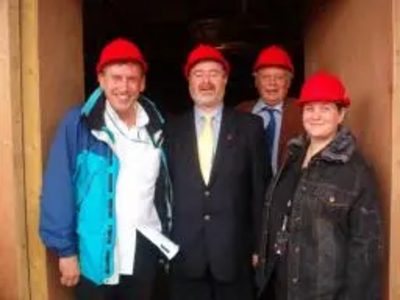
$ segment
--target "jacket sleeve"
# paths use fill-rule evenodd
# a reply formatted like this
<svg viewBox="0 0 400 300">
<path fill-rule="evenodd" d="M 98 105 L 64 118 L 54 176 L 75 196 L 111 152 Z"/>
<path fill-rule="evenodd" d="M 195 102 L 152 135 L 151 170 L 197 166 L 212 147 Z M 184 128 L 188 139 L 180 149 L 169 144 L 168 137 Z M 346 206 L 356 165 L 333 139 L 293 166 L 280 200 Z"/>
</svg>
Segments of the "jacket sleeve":
<svg viewBox="0 0 400 300">
<path fill-rule="evenodd" d="M 344 291 L 345 296 L 341 298 L 348 300 L 355 299 L 369 299 L 377 300 L 381 298 L 382 256 L 383 252 L 382 239 L 382 225 L 379 200 L 378 198 L 375 180 L 371 170 L 367 169 L 363 172 L 360 193 L 353 207 L 351 208 L 349 221 L 350 231 L 348 253 L 346 287 Z"/>
<path fill-rule="evenodd" d="M 167 161 L 166 155 L 166 151 L 164 147 L 160 148 L 161 154 L 161 161 L 159 173 L 156 183 L 154 202 L 160 219 L 162 224 L 162 230 L 164 234 L 169 235 L 171 227 L 171 210 L 172 192 L 171 181 Z"/>
<path fill-rule="evenodd" d="M 254 139 L 252 142 L 252 197 L 252 211 L 254 246 L 254 254 L 260 249 L 260 241 L 262 234 L 262 215 L 265 196 L 267 184 L 268 184 L 272 176 L 272 171 L 270 167 L 270 163 L 267 161 L 266 150 L 266 144 L 263 127 L 261 119 L 258 119 L 254 131 Z"/>
<path fill-rule="evenodd" d="M 52 144 L 44 174 L 42 188 L 40 212 L 40 221 L 39 230 L 40 236 L 45 246 L 54 251 L 61 257 L 71 256 L 77 253 L 76 222 L 76 206 L 74 196 L 73 182 L 74 166 L 76 154 L 76 141 L 78 126 L 79 110 L 73 110 L 68 113 L 61 123 L 57 130 L 56 136 Z"/>
</svg>

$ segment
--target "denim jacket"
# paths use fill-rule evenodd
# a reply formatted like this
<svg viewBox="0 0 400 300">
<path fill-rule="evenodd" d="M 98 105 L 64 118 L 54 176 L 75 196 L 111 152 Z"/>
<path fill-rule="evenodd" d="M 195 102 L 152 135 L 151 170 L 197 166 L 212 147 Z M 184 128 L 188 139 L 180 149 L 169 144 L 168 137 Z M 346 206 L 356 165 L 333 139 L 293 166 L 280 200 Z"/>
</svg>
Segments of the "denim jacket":
<svg viewBox="0 0 400 300">
<path fill-rule="evenodd" d="M 363 158 L 357 148 L 355 139 L 346 127 L 340 127 L 335 139 L 324 149 L 312 158 L 307 168 L 303 170 L 293 195 L 289 224 L 289 239 L 287 245 L 287 300 L 359 300 L 380 299 L 380 287 L 382 243 L 380 208 L 376 185 L 372 171 Z M 286 171 L 300 161 L 308 146 L 307 138 L 301 137 L 290 141 L 288 148 L 288 159 L 272 182 L 267 193 L 263 223 L 264 231 L 260 252 L 261 262 L 257 270 L 257 280 L 261 291 L 266 287 L 273 271 L 277 258 L 274 249 L 276 231 L 271 228 L 269 219 L 277 213 L 275 208 L 280 200 L 280 183 Z"/>
</svg>

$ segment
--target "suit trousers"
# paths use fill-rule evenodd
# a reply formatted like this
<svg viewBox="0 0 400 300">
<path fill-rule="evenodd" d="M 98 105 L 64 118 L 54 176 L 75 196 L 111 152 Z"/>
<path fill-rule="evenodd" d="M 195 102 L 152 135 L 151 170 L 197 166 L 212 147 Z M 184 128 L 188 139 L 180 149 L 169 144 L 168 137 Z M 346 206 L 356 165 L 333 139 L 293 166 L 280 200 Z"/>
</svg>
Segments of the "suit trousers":
<svg viewBox="0 0 400 300">
<path fill-rule="evenodd" d="M 208 268 L 204 276 L 199 278 L 190 278 L 172 274 L 171 295 L 171 300 L 251 300 L 255 299 L 254 286 L 250 270 L 233 281 L 229 282 L 223 282 L 215 279 Z"/>
<path fill-rule="evenodd" d="M 104 285 L 96 286 L 93 282 L 82 276 L 75 290 L 75 300 L 124 300 L 128 299 L 143 300 L 150 300 L 152 296 L 154 280 L 156 275 L 159 253 L 156 247 L 142 235 L 138 231 L 137 236 L 134 271 L 133 275 L 124 275 L 120 276 L 120 282 L 116 285 Z"/>
</svg>

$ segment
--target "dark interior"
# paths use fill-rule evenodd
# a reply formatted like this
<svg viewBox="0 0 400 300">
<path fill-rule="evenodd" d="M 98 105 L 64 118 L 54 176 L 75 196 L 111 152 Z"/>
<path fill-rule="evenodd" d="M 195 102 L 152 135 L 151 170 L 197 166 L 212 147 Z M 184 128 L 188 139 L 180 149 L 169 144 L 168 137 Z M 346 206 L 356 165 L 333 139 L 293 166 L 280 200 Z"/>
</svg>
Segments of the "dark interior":
<svg viewBox="0 0 400 300">
<path fill-rule="evenodd" d="M 192 105 L 187 93 L 187 83 L 183 73 L 183 67 L 187 56 L 191 49 L 200 42 L 212 44 L 222 50 L 232 65 L 232 69 L 226 95 L 225 105 L 233 106 L 244 100 L 256 99 L 257 95 L 252 76 L 252 66 L 258 53 L 263 47 L 273 44 L 279 44 L 286 48 L 293 60 L 296 69 L 290 95 L 296 97 L 303 79 L 304 70 L 303 37 L 303 6 L 306 1 L 288 0 L 209 0 L 195 1 L 173 0 L 147 0 L 143 1 L 125 0 L 85 0 L 83 12 L 84 30 L 85 84 L 87 96 L 96 86 L 95 66 L 102 47 L 111 40 L 117 37 L 129 38 L 141 48 L 149 64 L 149 69 L 145 94 L 158 104 L 165 114 L 175 114 L 183 111 Z M 158 279 L 154 300 L 167 300 L 166 277 L 161 275 Z"/>
<path fill-rule="evenodd" d="M 210 43 L 222 50 L 232 65 L 232 72 L 230 76 L 225 103 L 231 106 L 245 100 L 255 99 L 257 96 L 253 81 L 251 68 L 257 54 L 262 47 L 276 43 L 285 47 L 292 57 L 296 68 L 295 78 L 290 92 L 290 96 L 296 96 L 303 78 L 303 42 L 302 1 L 290 0 L 208 0 L 194 1 L 172 0 L 148 0 L 144 1 L 124 0 L 85 0 L 83 9 L 84 31 L 85 77 L 86 94 L 90 93 L 96 85 L 95 65 L 102 47 L 111 40 L 117 37 L 127 37 L 138 45 L 144 53 L 150 68 L 147 78 L 147 86 L 145 94 L 158 104 L 166 113 L 177 113 L 191 106 L 191 102 L 188 97 L 187 84 L 183 74 L 183 67 L 188 53 L 197 43 Z"/>
</svg>

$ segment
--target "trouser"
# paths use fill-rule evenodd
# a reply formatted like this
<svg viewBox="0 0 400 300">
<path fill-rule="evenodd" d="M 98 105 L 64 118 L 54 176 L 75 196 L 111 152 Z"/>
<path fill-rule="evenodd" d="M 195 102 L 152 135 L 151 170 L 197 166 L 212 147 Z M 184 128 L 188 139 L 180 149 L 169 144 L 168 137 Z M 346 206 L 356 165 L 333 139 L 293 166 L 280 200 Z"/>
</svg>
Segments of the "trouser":
<svg viewBox="0 0 400 300">
<path fill-rule="evenodd" d="M 150 300 L 153 292 L 153 283 L 156 275 L 159 252 L 155 246 L 142 235 L 138 231 L 137 236 L 134 270 L 133 275 L 121 275 L 120 278 L 119 284 L 115 285 L 102 285 L 98 286 L 86 278 L 82 276 L 75 290 L 76 300 L 124 300 L 128 299 L 141 300 Z"/>
<path fill-rule="evenodd" d="M 254 292 L 254 288 L 251 271 L 246 272 L 233 281 L 227 282 L 223 282 L 215 279 L 208 268 L 207 271 L 203 277 L 194 279 L 181 276 L 182 275 L 172 275 L 171 282 L 172 280 L 171 289 L 171 300 L 251 300 L 255 299 Z"/>
<path fill-rule="evenodd" d="M 284 281 L 284 277 L 279 277 L 278 272 L 276 268 L 274 268 L 274 269 L 269 280 L 261 294 L 259 300 L 286 300 L 287 298 L 287 286 Z"/>
</svg>

